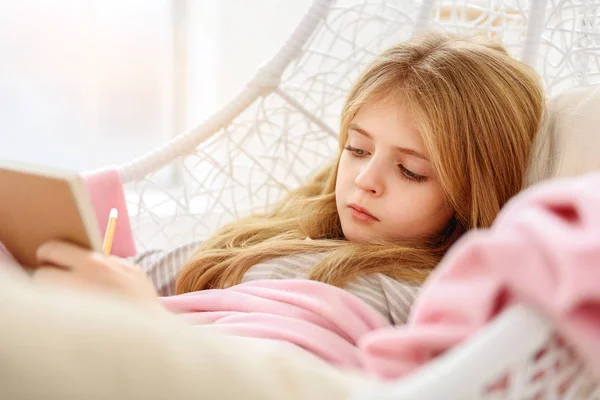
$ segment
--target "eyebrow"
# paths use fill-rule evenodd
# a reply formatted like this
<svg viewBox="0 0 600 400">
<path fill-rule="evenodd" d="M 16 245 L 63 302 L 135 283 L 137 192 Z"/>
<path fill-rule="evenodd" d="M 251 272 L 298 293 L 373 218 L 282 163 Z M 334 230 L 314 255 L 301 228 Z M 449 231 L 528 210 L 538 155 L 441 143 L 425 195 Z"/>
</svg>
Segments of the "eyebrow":
<svg viewBox="0 0 600 400">
<path fill-rule="evenodd" d="M 394 145 L 393 149 L 401 152 L 421 158 L 427 161 L 429 161 L 427 157 L 424 155 L 413 149 L 403 147 L 395 146 Z M 349 129 L 351 129 L 372 140 L 374 140 L 373 135 L 372 135 L 368 132 L 357 125 L 353 123 L 349 125 Z"/>
</svg>

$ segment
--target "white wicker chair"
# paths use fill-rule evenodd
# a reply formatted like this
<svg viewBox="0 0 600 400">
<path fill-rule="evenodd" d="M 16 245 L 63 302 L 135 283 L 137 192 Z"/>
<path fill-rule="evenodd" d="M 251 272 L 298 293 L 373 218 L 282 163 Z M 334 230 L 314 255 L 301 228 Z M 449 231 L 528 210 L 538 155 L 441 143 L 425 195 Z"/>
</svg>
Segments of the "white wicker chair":
<svg viewBox="0 0 600 400">
<path fill-rule="evenodd" d="M 448 2 L 429 0 L 316 0 L 296 29 L 278 53 L 258 70 L 254 79 L 229 103 L 200 126 L 177 137 L 151 153 L 118 168 L 126 188 L 129 211 L 139 248 L 164 248 L 205 237 L 223 224 L 253 211 L 264 210 L 290 188 L 297 185 L 335 152 L 338 119 L 344 97 L 359 72 L 372 56 L 391 44 L 431 27 L 454 31 L 482 31 L 501 40 L 513 55 L 536 67 L 543 78 L 548 95 L 570 87 L 600 83 L 600 0 L 455 0 Z M 551 326 L 530 309 L 519 307 L 504 312 L 486 331 L 404 380 L 367 389 L 355 399 L 435 399 L 507 398 L 511 399 L 600 398 L 597 388 L 579 361 L 563 346 L 558 346 Z M 490 390 L 490 385 L 507 376 L 498 390 Z"/>
</svg>

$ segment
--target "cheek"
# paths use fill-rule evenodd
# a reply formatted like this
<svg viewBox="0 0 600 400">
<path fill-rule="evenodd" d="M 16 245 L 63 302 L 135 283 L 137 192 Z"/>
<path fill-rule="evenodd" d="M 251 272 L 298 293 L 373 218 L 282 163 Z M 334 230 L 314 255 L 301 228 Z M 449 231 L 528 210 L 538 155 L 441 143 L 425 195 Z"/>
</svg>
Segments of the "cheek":
<svg viewBox="0 0 600 400">
<path fill-rule="evenodd" d="M 431 215 L 436 214 L 445 207 L 446 204 L 445 197 L 438 185 L 432 185 L 427 188 L 422 195 L 421 199 L 423 206 L 423 214 L 427 215 Z"/>
<path fill-rule="evenodd" d="M 338 193 L 338 190 L 342 191 L 354 182 L 352 159 L 344 152 L 341 157 L 339 163 L 336 181 L 336 193 Z"/>
<path fill-rule="evenodd" d="M 405 231 L 415 234 L 424 234 L 433 233 L 442 229 L 445 227 L 452 214 L 446 203 L 443 193 L 435 186 L 429 184 L 421 187 L 411 183 L 403 185 L 395 190 L 393 196 L 387 199 L 386 208 L 391 222 Z"/>
</svg>

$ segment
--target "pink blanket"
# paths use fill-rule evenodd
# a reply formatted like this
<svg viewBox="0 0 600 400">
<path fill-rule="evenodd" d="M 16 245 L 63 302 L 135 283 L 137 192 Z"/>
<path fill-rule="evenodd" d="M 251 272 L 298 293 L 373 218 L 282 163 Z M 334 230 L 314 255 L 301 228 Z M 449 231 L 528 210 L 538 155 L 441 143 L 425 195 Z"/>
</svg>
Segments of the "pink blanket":
<svg viewBox="0 0 600 400">
<path fill-rule="evenodd" d="M 208 290 L 161 298 L 163 305 L 172 312 L 182 313 L 186 319 L 195 324 L 213 323 L 221 326 L 226 332 L 238 335 L 282 340 L 298 345 L 339 366 L 357 369 L 362 369 L 363 362 L 358 342 L 365 334 L 391 325 L 386 319 L 356 296 L 336 287 L 313 281 L 303 280 L 263 280 L 245 283 L 223 290 Z"/>
<path fill-rule="evenodd" d="M 182 314 L 193 323 L 213 323 L 234 334 L 284 340 L 298 345 L 331 362 L 343 367 L 361 369 L 388 379 L 403 376 L 472 335 L 508 305 L 523 302 L 535 307 L 553 320 L 559 331 L 600 376 L 600 173 L 576 179 L 541 184 L 520 194 L 504 208 L 491 230 L 469 233 L 455 245 L 426 283 L 414 307 L 408 325 L 393 328 L 372 309 L 351 294 L 324 284 L 308 281 L 260 281 L 243 284 L 223 290 L 211 290 L 161 299 L 168 309 Z"/>
</svg>

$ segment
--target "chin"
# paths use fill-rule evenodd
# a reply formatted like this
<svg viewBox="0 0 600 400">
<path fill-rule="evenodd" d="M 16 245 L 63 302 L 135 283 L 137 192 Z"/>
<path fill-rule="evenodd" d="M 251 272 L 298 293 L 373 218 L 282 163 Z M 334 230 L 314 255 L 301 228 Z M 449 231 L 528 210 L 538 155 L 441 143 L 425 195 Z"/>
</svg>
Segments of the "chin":
<svg viewBox="0 0 600 400">
<path fill-rule="evenodd" d="M 369 241 L 369 238 L 363 234 L 357 232 L 357 229 L 350 229 L 342 227 L 343 232 L 345 237 L 348 241 L 360 243 L 361 242 L 365 242 Z"/>
</svg>

